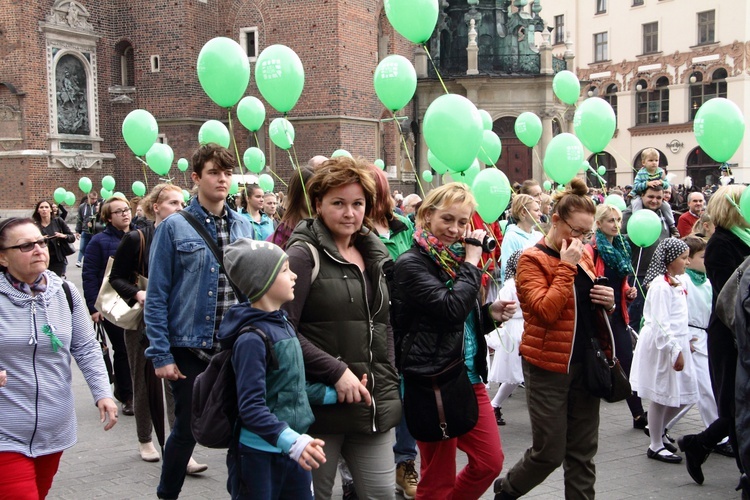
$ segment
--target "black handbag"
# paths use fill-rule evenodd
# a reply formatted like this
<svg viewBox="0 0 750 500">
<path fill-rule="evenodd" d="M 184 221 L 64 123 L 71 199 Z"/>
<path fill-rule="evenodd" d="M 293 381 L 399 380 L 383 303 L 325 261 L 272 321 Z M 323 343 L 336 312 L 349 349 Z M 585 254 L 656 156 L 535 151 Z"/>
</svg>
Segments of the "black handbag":
<svg viewBox="0 0 750 500">
<path fill-rule="evenodd" d="M 428 376 L 404 373 L 404 413 L 408 429 L 416 441 L 433 442 L 456 438 L 472 430 L 477 423 L 479 411 L 476 396 L 463 359 L 458 359 L 436 374 Z"/>
<path fill-rule="evenodd" d="M 95 323 L 96 338 L 100 345 L 108 377 L 109 383 L 112 384 L 114 380 L 114 376 L 113 367 L 112 361 L 109 355 L 109 347 L 107 343 L 105 330 L 103 325 L 100 321 L 99 323 Z"/>
<path fill-rule="evenodd" d="M 617 358 L 609 360 L 596 338 L 591 338 L 586 350 L 584 359 L 585 383 L 587 389 L 591 395 L 603 399 L 608 402 L 618 402 L 628 398 L 633 393 L 628 379 Z"/>
</svg>

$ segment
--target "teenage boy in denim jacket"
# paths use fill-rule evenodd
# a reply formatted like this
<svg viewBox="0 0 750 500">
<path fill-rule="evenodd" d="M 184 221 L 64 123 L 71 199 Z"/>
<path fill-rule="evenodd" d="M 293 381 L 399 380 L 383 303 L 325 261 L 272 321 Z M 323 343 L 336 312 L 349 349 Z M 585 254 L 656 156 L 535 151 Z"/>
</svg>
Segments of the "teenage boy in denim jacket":
<svg viewBox="0 0 750 500">
<path fill-rule="evenodd" d="M 186 473 L 186 468 L 196 443 L 190 427 L 193 383 L 197 375 L 204 371 L 212 355 L 218 348 L 216 337 L 221 319 L 230 306 L 238 302 L 227 279 L 206 243 L 182 215 L 174 214 L 158 225 L 150 250 L 149 280 L 144 315 L 150 345 L 145 354 L 153 363 L 157 376 L 170 381 L 175 402 L 175 422 L 165 447 L 161 477 L 157 492 L 158 498 L 178 498 Z M 220 251 L 238 238 L 253 237 L 252 229 L 246 220 L 226 205 L 225 200 L 231 184 L 234 159 L 227 149 L 215 144 L 207 144 L 197 149 L 192 158 L 193 171 L 191 177 L 199 191 L 184 210 L 198 219 L 215 241 Z"/>
</svg>

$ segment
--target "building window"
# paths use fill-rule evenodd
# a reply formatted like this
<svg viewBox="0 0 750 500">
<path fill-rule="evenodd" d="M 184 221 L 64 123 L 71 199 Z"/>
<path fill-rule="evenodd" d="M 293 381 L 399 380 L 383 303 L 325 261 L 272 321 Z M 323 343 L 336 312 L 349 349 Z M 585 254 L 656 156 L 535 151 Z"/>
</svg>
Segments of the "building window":
<svg viewBox="0 0 750 500">
<path fill-rule="evenodd" d="M 597 33 L 593 35 L 594 41 L 594 61 L 599 62 L 608 60 L 608 34 L 606 31 L 601 33 Z"/>
<path fill-rule="evenodd" d="M 644 80 L 639 81 L 636 87 L 637 119 L 635 124 L 640 125 L 663 123 L 669 123 L 669 92 L 668 88 L 669 82 L 666 77 L 662 77 L 657 80 L 654 90 L 649 90 Z"/>
<path fill-rule="evenodd" d="M 565 33 L 564 35 L 565 30 L 564 21 L 564 15 L 559 15 L 554 17 L 554 44 L 560 44 L 564 43 Z"/>
<path fill-rule="evenodd" d="M 597 14 L 606 13 L 607 11 L 607 0 L 596 0 L 596 12 Z"/>
<path fill-rule="evenodd" d="M 618 112 L 618 99 L 617 95 L 618 89 L 616 84 L 611 84 L 607 86 L 604 94 L 601 95 L 601 98 L 608 102 L 611 106 L 614 112 L 617 120 Z"/>
<path fill-rule="evenodd" d="M 151 72 L 160 72 L 160 56 L 158 55 L 152 55 L 151 57 L 150 55 L 151 68 Z"/>
<path fill-rule="evenodd" d="M 715 10 L 708 11 L 697 13 L 698 25 L 698 44 L 706 44 L 715 42 Z"/>
<path fill-rule="evenodd" d="M 250 62 L 256 61 L 258 54 L 258 27 L 247 27 L 240 29 L 240 44 L 244 51 L 247 55 Z"/>
<path fill-rule="evenodd" d="M 696 114 L 701 105 L 712 98 L 719 97 L 727 98 L 727 83 L 726 81 L 727 73 L 725 69 L 721 68 L 715 71 L 712 75 L 711 82 L 706 84 L 703 80 L 703 74 L 697 71 L 692 74 L 689 79 L 690 83 L 690 121 L 694 120 Z"/>
<path fill-rule="evenodd" d="M 644 0 L 633 0 L 632 5 L 633 7 L 637 6 L 641 6 L 644 5 Z"/>
<path fill-rule="evenodd" d="M 118 65 L 115 69 L 115 75 L 119 74 L 119 78 L 115 77 L 114 84 L 126 87 L 131 87 L 135 86 L 134 77 L 135 73 L 134 68 L 134 52 L 131 44 L 127 41 L 123 40 L 115 45 L 115 51 L 119 60 L 117 61 Z"/>
<path fill-rule="evenodd" d="M 653 53 L 658 52 L 658 22 L 651 22 L 653 23 L 644 24 L 642 27 L 643 41 L 643 54 L 649 54 Z"/>
</svg>

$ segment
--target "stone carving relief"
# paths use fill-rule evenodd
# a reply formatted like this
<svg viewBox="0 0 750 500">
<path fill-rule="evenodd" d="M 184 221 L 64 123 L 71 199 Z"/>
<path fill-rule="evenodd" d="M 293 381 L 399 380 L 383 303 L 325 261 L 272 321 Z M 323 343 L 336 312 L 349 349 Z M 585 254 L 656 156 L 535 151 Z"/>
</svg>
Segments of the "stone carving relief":
<svg viewBox="0 0 750 500">
<path fill-rule="evenodd" d="M 12 107 L 0 104 L 0 146 L 5 150 L 10 150 L 14 148 L 22 142 L 21 112 Z"/>
<path fill-rule="evenodd" d="M 61 134 L 87 135 L 90 133 L 87 91 L 87 78 L 86 71 L 81 60 L 72 55 L 65 55 L 58 60 L 55 72 L 55 82 L 57 109 L 57 131 Z"/>
<path fill-rule="evenodd" d="M 80 3 L 74 0 L 57 0 L 53 6 L 50 13 L 46 18 L 47 22 L 51 24 L 63 26 L 78 30 L 93 31 L 93 26 L 87 21 L 90 15 L 87 9 Z"/>
<path fill-rule="evenodd" d="M 90 158 L 86 156 L 82 153 L 78 153 L 71 157 L 57 157 L 56 160 L 63 164 L 65 167 L 74 169 L 77 171 L 90 168 L 96 164 L 101 163 L 101 159 L 95 158 Z"/>
</svg>

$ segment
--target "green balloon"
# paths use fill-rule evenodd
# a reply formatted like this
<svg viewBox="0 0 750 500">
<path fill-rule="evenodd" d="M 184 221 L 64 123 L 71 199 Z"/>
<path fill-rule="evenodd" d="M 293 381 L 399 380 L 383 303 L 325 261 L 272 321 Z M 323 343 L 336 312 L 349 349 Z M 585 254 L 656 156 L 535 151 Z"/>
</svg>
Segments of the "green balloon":
<svg viewBox="0 0 750 500">
<path fill-rule="evenodd" d="M 376 159 L 374 162 L 374 166 L 375 166 L 381 170 L 384 170 L 385 168 L 385 164 L 383 160 L 381 159 Z"/>
<path fill-rule="evenodd" d="M 739 207 L 740 205 L 740 210 L 743 216 L 748 223 L 750 223 L 750 189 L 743 188 L 740 198 Z"/>
<path fill-rule="evenodd" d="M 425 182 L 430 183 L 432 182 L 434 178 L 432 172 L 428 170 L 426 170 L 422 172 L 422 178 Z"/>
<path fill-rule="evenodd" d="M 258 184 L 264 192 L 273 192 L 274 186 L 274 181 L 272 177 L 268 174 L 261 174 L 258 178 Z"/>
<path fill-rule="evenodd" d="M 351 154 L 347 150 L 341 149 L 337 149 L 331 154 L 331 158 L 342 157 L 353 158 Z"/>
<path fill-rule="evenodd" d="M 373 79 L 374 88 L 377 95 L 383 105 L 389 110 L 395 112 L 403 108 L 413 98 L 417 85 L 417 77 L 415 69 L 409 60 L 400 55 L 389 55 L 382 60 L 376 68 Z"/>
<path fill-rule="evenodd" d="M 606 170 L 607 171 L 605 166 L 599 166 L 597 169 L 597 171 L 598 175 L 603 176 L 606 174 Z"/>
<path fill-rule="evenodd" d="M 281 149 L 288 150 L 294 142 L 295 136 L 295 131 L 293 126 L 286 118 L 276 118 L 271 123 L 269 127 L 269 135 L 272 142 Z"/>
<path fill-rule="evenodd" d="M 440 160 L 434 155 L 431 150 L 428 150 L 428 162 L 431 167 L 439 174 L 443 174 L 448 171 L 448 167 Z"/>
<path fill-rule="evenodd" d="M 489 224 L 497 221 L 507 207 L 511 194 L 511 188 L 507 176 L 497 168 L 491 167 L 485 169 L 477 174 L 472 184 L 472 191 L 475 197 L 477 204 L 476 210 L 479 214 L 483 221 Z"/>
<path fill-rule="evenodd" d="M 568 70 L 564 70 L 557 73 L 553 79 L 553 91 L 560 101 L 569 105 L 574 105 L 578 100 L 580 93 L 580 83 L 578 77 L 572 72 Z"/>
<path fill-rule="evenodd" d="M 543 183 L 543 189 L 546 191 L 550 191 L 552 188 L 552 184 L 550 181 L 546 180 Z"/>
<path fill-rule="evenodd" d="M 237 116 L 242 125 L 250 131 L 257 132 L 262 126 L 265 121 L 266 113 L 263 103 L 257 98 L 253 96 L 245 96 L 239 103 L 237 109 Z"/>
<path fill-rule="evenodd" d="M 76 198 L 75 194 L 71 192 L 67 192 L 65 198 L 64 203 L 69 206 L 74 206 L 76 202 Z"/>
<path fill-rule="evenodd" d="M 736 152 L 744 137 L 745 123 L 742 112 L 736 104 L 726 98 L 714 98 L 707 101 L 699 108 L 694 121 L 694 133 L 698 143 L 707 154 L 715 161 L 720 163 L 727 162 Z"/>
<path fill-rule="evenodd" d="M 233 178 L 231 182 L 230 187 L 228 193 L 230 195 L 234 195 L 238 193 L 239 191 L 239 181 L 237 178 Z"/>
<path fill-rule="evenodd" d="M 93 186 L 92 181 L 87 177 L 83 177 L 79 179 L 79 183 L 78 184 L 79 188 L 83 193 L 88 194 L 91 190 Z"/>
<path fill-rule="evenodd" d="M 62 187 L 57 187 L 59 188 L 56 188 L 53 194 L 53 198 L 55 202 L 59 204 L 64 202 L 67 191 L 66 189 Z"/>
<path fill-rule="evenodd" d="M 144 196 L 146 192 L 146 188 L 143 182 L 139 181 L 134 181 L 131 187 L 131 188 L 133 192 L 135 195 L 140 197 Z"/>
<path fill-rule="evenodd" d="M 626 208 L 626 203 L 622 196 L 615 194 L 610 194 L 605 198 L 604 203 L 610 205 L 617 207 L 620 211 L 624 211 Z"/>
<path fill-rule="evenodd" d="M 127 145 L 136 156 L 143 156 L 157 140 L 158 136 L 158 126 L 156 120 L 148 111 L 141 109 L 137 109 L 130 112 L 123 121 L 122 126 L 122 135 Z"/>
<path fill-rule="evenodd" d="M 508 223 L 508 221 L 506 220 L 501 220 L 503 221 L 499 221 L 499 224 L 502 234 L 505 235 L 506 230 Z"/>
<path fill-rule="evenodd" d="M 483 128 L 481 118 L 475 105 L 465 97 L 455 94 L 444 94 L 434 100 L 426 110 L 423 121 L 423 134 L 428 147 L 450 170 L 458 172 L 468 169 L 476 158 L 483 140 Z"/>
<path fill-rule="evenodd" d="M 480 173 L 481 169 L 479 162 L 476 158 L 471 166 L 467 169 L 461 172 L 456 172 L 450 171 L 451 175 L 455 181 L 463 183 L 470 187 L 471 187 L 477 175 Z"/>
<path fill-rule="evenodd" d="M 160 143 L 155 143 L 146 155 L 146 161 L 151 170 L 160 176 L 164 176 L 168 173 L 174 158 L 174 153 L 172 149 L 169 145 Z"/>
<path fill-rule="evenodd" d="M 243 161 L 245 165 L 248 170 L 254 173 L 259 173 L 265 168 L 266 164 L 266 160 L 265 155 L 263 151 L 256 147 L 251 147 L 246 150 L 243 156 Z"/>
<path fill-rule="evenodd" d="M 229 131 L 223 123 L 217 120 L 208 120 L 203 124 L 199 130 L 198 138 L 199 144 L 204 145 L 210 143 L 215 143 L 227 148 L 229 147 L 231 139 Z"/>
<path fill-rule="evenodd" d="M 537 115 L 531 112 L 525 112 L 518 116 L 515 122 L 514 128 L 516 136 L 528 147 L 534 147 L 540 140 L 542 133 L 542 125 L 541 121 Z"/>
<path fill-rule="evenodd" d="M 189 164 L 188 160 L 184 158 L 180 158 L 177 163 L 178 168 L 181 172 L 185 172 L 189 168 Z"/>
<path fill-rule="evenodd" d="M 301 61 L 297 54 L 287 46 L 276 44 L 265 48 L 258 57 L 256 64 L 255 80 L 261 94 L 270 105 L 280 113 L 287 113 L 295 106 L 303 90 L 305 79 L 304 69 Z"/>
<path fill-rule="evenodd" d="M 549 143 L 546 150 L 543 162 L 544 170 L 548 177 L 560 184 L 566 184 L 572 180 L 578 173 L 581 169 L 584 153 L 583 146 L 578 138 L 572 134 L 568 133 L 561 133 L 553 138 Z"/>
<path fill-rule="evenodd" d="M 125 198 L 127 199 L 123 193 L 118 191 L 112 194 L 113 197 Z"/>
<path fill-rule="evenodd" d="M 662 230 L 662 220 L 651 210 L 638 210 L 632 214 L 627 223 L 627 234 L 630 240 L 636 245 L 640 247 L 648 247 L 654 244 L 658 239 Z"/>
<path fill-rule="evenodd" d="M 251 71 L 247 55 L 240 45 L 234 40 L 224 37 L 217 37 L 208 41 L 202 48 L 198 56 L 196 68 L 200 84 L 210 99 L 223 108 L 230 108 L 236 104 L 246 91 L 250 78 Z"/>
<path fill-rule="evenodd" d="M 103 177 L 101 182 L 103 187 L 108 191 L 113 192 L 116 184 L 115 179 L 111 176 L 108 175 Z"/>
<path fill-rule="evenodd" d="M 578 107 L 575 113 L 573 122 L 575 133 L 586 148 L 595 153 L 603 151 L 613 137 L 616 126 L 616 116 L 610 104 L 606 101 L 598 97 L 591 97 L 582 102 Z"/>
<path fill-rule="evenodd" d="M 482 144 L 478 153 L 478 159 L 487 166 L 493 165 L 497 162 L 501 155 L 501 141 L 497 134 L 490 130 L 483 130 L 483 139 Z"/>
<path fill-rule="evenodd" d="M 385 0 L 383 5 L 387 18 L 396 31 L 404 37 L 414 43 L 423 44 L 429 39 L 435 29 L 438 17 L 439 9 L 439 4 L 438 0 Z"/>
<path fill-rule="evenodd" d="M 478 111 L 480 115 L 482 120 L 483 128 L 486 131 L 491 131 L 493 127 L 493 123 L 491 115 L 486 110 L 480 109 Z"/>
<path fill-rule="evenodd" d="M 189 202 L 190 198 L 190 192 L 184 189 L 182 190 L 184 202 L 187 203 Z"/>
<path fill-rule="evenodd" d="M 111 190 L 107 190 L 106 188 L 102 187 L 100 190 L 100 194 L 102 199 L 106 201 L 106 200 L 110 198 L 113 194 Z"/>
</svg>

